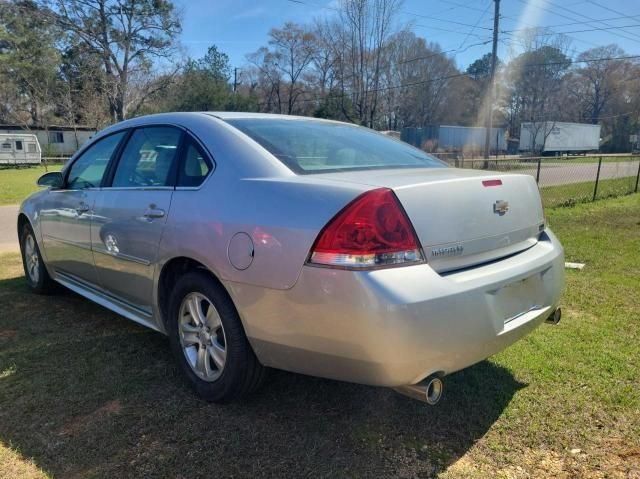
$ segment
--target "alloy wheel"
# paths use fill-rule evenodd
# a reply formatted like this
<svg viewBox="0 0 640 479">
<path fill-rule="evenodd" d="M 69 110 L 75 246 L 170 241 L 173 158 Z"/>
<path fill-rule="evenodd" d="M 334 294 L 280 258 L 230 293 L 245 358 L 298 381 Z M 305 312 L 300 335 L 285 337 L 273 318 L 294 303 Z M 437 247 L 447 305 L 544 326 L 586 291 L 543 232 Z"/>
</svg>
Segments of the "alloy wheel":
<svg viewBox="0 0 640 479">
<path fill-rule="evenodd" d="M 36 246 L 35 240 L 32 234 L 28 234 L 25 240 L 24 249 L 25 262 L 27 271 L 29 278 L 34 284 L 38 283 L 40 275 L 39 265 L 40 261 L 38 252 Z"/>
<path fill-rule="evenodd" d="M 184 355 L 192 370 L 200 379 L 211 382 L 219 378 L 224 369 L 227 353 L 225 332 L 220 316 L 214 305 L 204 294 L 193 292 L 186 295 L 181 304 L 179 312 L 178 324 L 180 341 Z"/>
</svg>

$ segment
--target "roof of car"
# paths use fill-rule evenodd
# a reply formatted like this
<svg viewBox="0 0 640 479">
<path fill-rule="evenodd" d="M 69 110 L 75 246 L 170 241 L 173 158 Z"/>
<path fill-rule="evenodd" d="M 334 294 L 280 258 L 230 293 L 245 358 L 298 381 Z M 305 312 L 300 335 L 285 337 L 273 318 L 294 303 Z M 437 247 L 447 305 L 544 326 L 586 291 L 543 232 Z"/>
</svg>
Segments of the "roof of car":
<svg viewBox="0 0 640 479">
<path fill-rule="evenodd" d="M 238 112 L 216 111 L 214 112 L 201 112 L 213 116 L 222 120 L 245 119 L 270 119 L 293 120 L 308 120 L 336 122 L 334 120 L 330 120 L 312 117 L 280 114 L 248 112 Z"/>
</svg>

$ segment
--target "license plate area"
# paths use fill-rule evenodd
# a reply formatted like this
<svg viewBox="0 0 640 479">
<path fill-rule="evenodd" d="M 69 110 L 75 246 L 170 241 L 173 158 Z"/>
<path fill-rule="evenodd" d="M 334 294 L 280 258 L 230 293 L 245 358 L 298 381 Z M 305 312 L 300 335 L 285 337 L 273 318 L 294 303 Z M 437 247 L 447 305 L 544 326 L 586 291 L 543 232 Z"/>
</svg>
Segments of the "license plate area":
<svg viewBox="0 0 640 479">
<path fill-rule="evenodd" d="M 524 279 L 509 284 L 490 293 L 490 297 L 496 317 L 496 326 L 504 326 L 531 311 L 542 308 L 544 303 L 544 291 L 542 279 L 542 275 L 538 273 Z"/>
</svg>

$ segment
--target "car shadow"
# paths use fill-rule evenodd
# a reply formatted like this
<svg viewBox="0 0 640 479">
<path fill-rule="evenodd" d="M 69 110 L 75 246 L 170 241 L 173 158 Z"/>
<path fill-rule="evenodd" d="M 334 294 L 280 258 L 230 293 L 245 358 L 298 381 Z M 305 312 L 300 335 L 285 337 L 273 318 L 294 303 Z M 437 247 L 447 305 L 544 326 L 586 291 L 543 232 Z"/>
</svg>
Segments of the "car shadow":
<svg viewBox="0 0 640 479">
<path fill-rule="evenodd" d="M 198 477 L 202 476 L 315 477 L 433 477 L 465 454 L 494 424 L 517 391 L 525 385 L 517 381 L 508 370 L 487 360 L 446 378 L 443 401 L 432 407 L 386 389 L 332 381 L 273 370 L 262 390 L 239 404 L 217 405 L 198 400 L 185 384 L 171 358 L 166 337 L 138 326 L 68 291 L 47 298 L 29 293 L 22 278 L 0 281 L 0 442 L 51 475 L 62 477 Z"/>
</svg>

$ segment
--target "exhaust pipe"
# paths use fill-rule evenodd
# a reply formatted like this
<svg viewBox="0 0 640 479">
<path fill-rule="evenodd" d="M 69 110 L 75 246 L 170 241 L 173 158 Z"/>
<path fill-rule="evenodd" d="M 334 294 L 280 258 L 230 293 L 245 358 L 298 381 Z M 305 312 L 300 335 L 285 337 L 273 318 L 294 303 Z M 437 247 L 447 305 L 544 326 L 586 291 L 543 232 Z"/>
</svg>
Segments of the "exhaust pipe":
<svg viewBox="0 0 640 479">
<path fill-rule="evenodd" d="M 401 394 L 426 403 L 430 405 L 436 405 L 440 400 L 443 394 L 444 386 L 442 379 L 439 376 L 433 375 L 416 384 L 397 387 L 395 390 Z"/>
<path fill-rule="evenodd" d="M 559 307 L 544 321 L 549 324 L 556 325 L 560 322 L 562 315 L 561 308 Z"/>
</svg>

